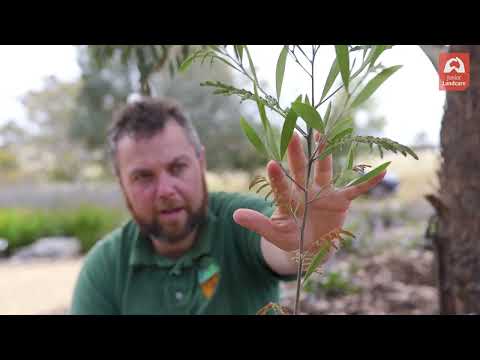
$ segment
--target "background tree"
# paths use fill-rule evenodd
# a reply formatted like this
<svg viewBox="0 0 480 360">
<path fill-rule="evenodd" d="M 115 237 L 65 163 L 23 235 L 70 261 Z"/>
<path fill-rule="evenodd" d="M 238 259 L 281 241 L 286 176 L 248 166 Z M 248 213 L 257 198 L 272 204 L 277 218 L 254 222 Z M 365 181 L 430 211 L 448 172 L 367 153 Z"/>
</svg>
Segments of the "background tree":
<svg viewBox="0 0 480 360">
<path fill-rule="evenodd" d="M 29 131 L 30 145 L 35 146 L 36 152 L 30 156 L 31 165 L 29 170 L 33 171 L 36 169 L 42 172 L 51 179 L 72 181 L 79 178 L 81 163 L 87 155 L 80 146 L 72 143 L 69 133 L 76 110 L 76 98 L 81 87 L 81 82 L 62 82 L 54 77 L 50 77 L 45 80 L 44 88 L 40 90 L 30 91 L 22 98 L 22 102 L 26 109 L 28 121 L 30 122 Z"/>
<path fill-rule="evenodd" d="M 437 195 L 431 194 L 426 197 L 436 210 L 436 216 L 432 218 L 428 233 L 432 238 L 436 253 L 441 314 L 480 313 L 480 219 L 477 211 L 480 206 L 480 188 L 478 182 L 480 171 L 480 156 L 478 150 L 480 143 L 480 47 L 476 45 L 451 45 L 448 52 L 466 52 L 470 54 L 470 87 L 465 91 L 447 92 L 445 109 L 440 136 L 442 163 L 438 174 L 440 187 Z"/>
<path fill-rule="evenodd" d="M 266 158 L 258 155 L 250 145 L 242 133 L 238 120 L 241 116 L 254 111 L 247 103 L 241 104 L 239 100 L 229 97 L 213 96 L 210 88 L 200 87 L 200 83 L 213 78 L 219 81 L 230 83 L 235 82 L 230 69 L 221 63 L 216 62 L 210 66 L 193 65 L 188 72 L 172 76 L 166 72 L 162 72 L 152 77 L 150 83 L 152 95 L 169 96 L 179 100 L 189 114 L 196 128 L 203 143 L 208 145 L 206 151 L 209 169 L 221 171 L 225 170 L 240 169 L 248 171 L 252 171 L 265 164 Z M 258 121 L 257 128 L 261 126 Z"/>
</svg>

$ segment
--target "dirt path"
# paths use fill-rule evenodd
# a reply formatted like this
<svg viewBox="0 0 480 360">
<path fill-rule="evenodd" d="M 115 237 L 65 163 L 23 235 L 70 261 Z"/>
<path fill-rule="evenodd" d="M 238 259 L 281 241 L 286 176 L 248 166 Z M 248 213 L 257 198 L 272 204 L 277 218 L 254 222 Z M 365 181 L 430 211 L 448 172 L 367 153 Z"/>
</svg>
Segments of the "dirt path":
<svg viewBox="0 0 480 360">
<path fill-rule="evenodd" d="M 44 260 L 25 263 L 0 263 L 0 315 L 6 315 L 54 314 L 62 314 L 69 306 L 75 282 L 84 258 L 73 259 L 50 261 Z"/>
</svg>

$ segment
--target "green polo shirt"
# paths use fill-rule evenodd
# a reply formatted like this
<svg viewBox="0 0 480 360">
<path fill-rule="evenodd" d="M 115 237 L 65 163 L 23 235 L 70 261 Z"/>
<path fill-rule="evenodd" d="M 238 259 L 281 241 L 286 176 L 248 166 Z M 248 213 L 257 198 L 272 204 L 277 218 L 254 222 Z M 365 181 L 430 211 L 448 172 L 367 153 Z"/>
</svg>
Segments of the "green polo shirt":
<svg viewBox="0 0 480 360">
<path fill-rule="evenodd" d="M 169 259 L 154 252 L 151 242 L 140 234 L 138 226 L 131 220 L 105 237 L 94 246 L 86 257 L 75 287 L 71 309 L 71 314 L 254 314 L 263 306 L 270 302 L 278 302 L 279 292 L 279 280 L 293 280 L 295 276 L 280 276 L 270 269 L 263 258 L 260 247 L 260 236 L 236 224 L 233 219 L 233 212 L 239 208 L 250 208 L 270 216 L 274 209 L 261 198 L 251 195 L 219 192 L 209 194 L 208 222 L 200 229 L 198 238 L 192 249 L 176 260 Z"/>
</svg>

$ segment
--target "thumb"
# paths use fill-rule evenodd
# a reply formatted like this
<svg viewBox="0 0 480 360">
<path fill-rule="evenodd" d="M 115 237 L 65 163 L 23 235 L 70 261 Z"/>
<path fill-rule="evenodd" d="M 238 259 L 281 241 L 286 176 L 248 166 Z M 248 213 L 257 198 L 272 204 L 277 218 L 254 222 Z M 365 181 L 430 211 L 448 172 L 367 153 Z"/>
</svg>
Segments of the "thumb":
<svg viewBox="0 0 480 360">
<path fill-rule="evenodd" d="M 233 218 L 236 223 L 241 226 L 246 228 L 251 231 L 255 232 L 266 239 L 272 239 L 273 227 L 270 219 L 264 215 L 256 211 L 249 209 L 237 209 L 233 214 Z"/>
</svg>

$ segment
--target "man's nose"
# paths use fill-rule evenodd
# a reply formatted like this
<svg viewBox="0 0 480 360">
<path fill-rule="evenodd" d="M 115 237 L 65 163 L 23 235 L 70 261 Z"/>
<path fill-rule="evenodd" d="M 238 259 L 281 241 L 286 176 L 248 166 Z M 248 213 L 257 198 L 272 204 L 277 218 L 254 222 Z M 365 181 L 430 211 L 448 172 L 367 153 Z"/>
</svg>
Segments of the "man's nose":
<svg viewBox="0 0 480 360">
<path fill-rule="evenodd" d="M 172 197 L 175 193 L 174 180 L 173 178 L 165 174 L 158 179 L 156 190 L 156 196 L 160 198 L 168 198 Z"/>
</svg>

